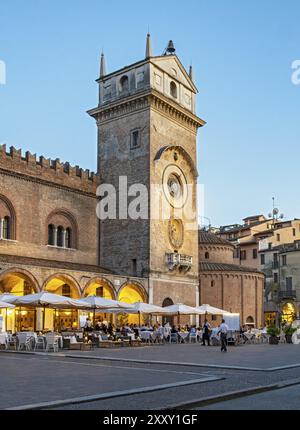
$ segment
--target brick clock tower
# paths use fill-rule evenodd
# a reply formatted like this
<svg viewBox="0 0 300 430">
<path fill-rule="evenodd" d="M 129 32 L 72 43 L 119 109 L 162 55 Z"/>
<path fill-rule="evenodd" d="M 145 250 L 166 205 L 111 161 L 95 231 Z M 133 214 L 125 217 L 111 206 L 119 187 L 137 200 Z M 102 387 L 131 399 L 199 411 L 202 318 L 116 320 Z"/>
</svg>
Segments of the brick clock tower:
<svg viewBox="0 0 300 430">
<path fill-rule="evenodd" d="M 193 81 L 192 70 L 187 72 L 176 55 L 172 40 L 162 56 L 152 56 L 150 34 L 147 38 L 145 59 L 111 73 L 107 73 L 103 53 L 101 57 L 99 84 L 99 106 L 87 112 L 96 120 L 98 131 L 98 170 L 101 185 L 108 184 L 108 190 L 114 188 L 117 194 L 109 200 L 115 208 L 116 217 L 99 220 L 99 262 L 101 266 L 121 275 L 142 277 L 148 279 L 148 301 L 160 305 L 182 302 L 191 305 L 197 305 L 198 279 L 198 240 L 196 184 L 197 180 L 196 157 L 196 137 L 198 128 L 206 123 L 195 114 L 195 101 L 197 90 Z M 140 199 L 141 216 L 129 216 L 130 206 L 134 199 Z M 100 202 L 108 198 L 106 193 Z"/>
</svg>

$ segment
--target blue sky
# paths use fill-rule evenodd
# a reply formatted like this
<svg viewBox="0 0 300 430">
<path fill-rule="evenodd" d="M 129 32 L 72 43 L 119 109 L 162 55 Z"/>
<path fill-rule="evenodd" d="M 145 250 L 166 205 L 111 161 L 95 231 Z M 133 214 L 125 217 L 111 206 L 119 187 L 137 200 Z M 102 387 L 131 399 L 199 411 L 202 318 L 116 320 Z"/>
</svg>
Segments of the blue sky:
<svg viewBox="0 0 300 430">
<path fill-rule="evenodd" d="M 92 170 L 96 169 L 96 129 L 94 121 L 85 112 L 97 104 L 97 87 L 95 80 L 98 74 L 100 53 L 103 47 L 106 55 L 109 72 L 143 58 L 145 49 L 145 38 L 149 25 L 154 53 L 160 55 L 170 38 L 174 41 L 177 54 L 186 68 L 193 63 L 198 90 L 197 113 L 208 122 L 198 135 L 198 166 L 201 182 L 205 187 L 205 214 L 214 226 L 238 222 L 247 215 L 270 212 L 274 195 L 281 211 L 289 218 L 300 217 L 300 201 L 298 195 L 300 147 L 299 143 L 300 85 L 296 86 L 291 83 L 291 63 L 300 57 L 300 1 L 254 0 L 248 2 L 235 0 L 143 1 L 63 0 L 12 0 L 0 1 L 0 59 L 6 63 L 7 84 L 0 86 L 0 142 L 53 158 L 59 158 Z"/>
</svg>

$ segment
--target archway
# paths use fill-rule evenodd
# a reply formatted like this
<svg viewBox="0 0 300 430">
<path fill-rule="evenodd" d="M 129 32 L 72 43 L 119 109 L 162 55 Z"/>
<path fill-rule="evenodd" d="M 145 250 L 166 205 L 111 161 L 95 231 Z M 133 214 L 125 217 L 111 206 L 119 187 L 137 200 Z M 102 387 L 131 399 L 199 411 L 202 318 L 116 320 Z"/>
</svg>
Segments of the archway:
<svg viewBox="0 0 300 430">
<path fill-rule="evenodd" d="M 254 325 L 254 318 L 252 316 L 248 316 L 246 320 L 246 325 L 253 327 L 254 327 L 255 323 Z"/>
<path fill-rule="evenodd" d="M 84 297 L 93 296 L 97 296 L 102 297 L 106 299 L 110 299 L 115 300 L 115 293 L 113 285 L 107 280 L 102 278 L 94 278 L 89 281 L 84 289 L 83 295 Z M 110 313 L 97 312 L 96 315 L 95 322 L 100 321 L 98 322 L 108 321 L 113 322 L 113 315 Z M 94 314 L 90 312 L 89 316 L 94 319 Z M 82 323 L 84 323 L 84 317 Z"/>
<path fill-rule="evenodd" d="M 174 323 L 174 317 L 172 316 L 163 316 L 162 320 L 163 324 L 164 325 L 168 323 L 172 326 Z M 170 306 L 174 304 L 173 300 L 170 298 L 168 297 L 163 300 L 162 307 L 165 307 Z"/>
<path fill-rule="evenodd" d="M 14 270 L 11 270 L 4 272 L 0 275 L 0 294 L 6 293 L 13 294 L 17 296 L 22 296 L 38 292 L 39 289 L 37 281 L 31 273 L 21 269 Z M 19 331 L 34 331 L 36 328 L 36 310 L 27 308 L 18 307 L 14 309 L 2 310 L 4 329 L 12 332 Z"/>
<path fill-rule="evenodd" d="M 146 302 L 146 296 L 141 286 L 133 283 L 126 283 L 121 289 L 118 296 L 118 300 L 127 303 L 131 304 L 139 301 Z M 120 325 L 127 324 L 139 324 L 140 321 L 142 325 L 145 321 L 143 315 L 140 316 L 136 314 L 128 314 L 124 315 L 118 315 L 118 322 Z"/>
<path fill-rule="evenodd" d="M 281 315 L 281 322 L 282 324 L 286 323 L 291 324 L 296 318 L 296 309 L 293 303 L 288 302 L 283 305 Z"/>
<path fill-rule="evenodd" d="M 45 316 L 41 316 L 44 320 L 44 330 L 56 330 L 58 331 L 71 330 L 78 328 L 78 310 L 74 309 L 45 309 Z M 81 297 L 80 289 L 75 279 L 66 274 L 55 274 L 46 280 L 43 286 L 43 291 L 77 299 Z"/>
</svg>

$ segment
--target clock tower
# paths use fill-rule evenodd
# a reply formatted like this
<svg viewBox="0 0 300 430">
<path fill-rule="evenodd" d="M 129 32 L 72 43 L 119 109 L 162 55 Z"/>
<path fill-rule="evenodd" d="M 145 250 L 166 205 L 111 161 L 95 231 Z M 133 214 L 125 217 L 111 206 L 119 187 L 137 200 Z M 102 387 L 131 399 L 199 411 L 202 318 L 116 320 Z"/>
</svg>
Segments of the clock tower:
<svg viewBox="0 0 300 430">
<path fill-rule="evenodd" d="M 196 188 L 197 178 L 196 158 L 197 154 L 196 136 L 198 128 L 206 123 L 196 115 L 195 103 L 197 91 L 191 71 L 187 72 L 178 58 L 171 40 L 162 56 L 152 56 L 150 35 L 147 35 L 146 54 L 144 59 L 114 72 L 107 73 L 103 53 L 101 57 L 99 84 L 99 105 L 88 112 L 96 120 L 98 131 L 98 171 L 100 178 L 98 213 L 99 218 L 99 265 L 118 274 L 148 278 L 148 302 L 160 305 L 182 302 L 193 306 L 197 304 L 198 280 L 198 237 Z"/>
</svg>

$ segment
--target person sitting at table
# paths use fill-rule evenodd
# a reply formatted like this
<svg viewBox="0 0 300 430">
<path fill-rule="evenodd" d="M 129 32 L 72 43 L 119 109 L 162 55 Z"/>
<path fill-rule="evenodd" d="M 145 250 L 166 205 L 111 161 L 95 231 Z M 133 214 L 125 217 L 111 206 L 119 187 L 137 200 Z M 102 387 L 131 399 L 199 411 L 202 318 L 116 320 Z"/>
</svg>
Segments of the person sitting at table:
<svg viewBox="0 0 300 430">
<path fill-rule="evenodd" d="M 171 334 L 176 333 L 178 333 L 178 330 L 174 324 L 171 329 Z"/>
<path fill-rule="evenodd" d="M 100 331 L 101 330 L 103 326 L 101 320 L 102 319 L 99 319 L 96 324 L 95 326 L 95 330 L 98 331 Z"/>
<path fill-rule="evenodd" d="M 107 333 L 111 336 L 113 336 L 114 332 L 114 331 L 113 327 L 111 323 L 109 323 L 107 327 Z"/>
<path fill-rule="evenodd" d="M 136 324 L 133 325 L 133 330 L 137 338 L 138 336 L 139 338 L 139 330 Z"/>
<path fill-rule="evenodd" d="M 84 328 L 84 329 L 86 332 L 90 332 L 93 331 L 93 328 L 91 320 L 88 318 L 87 317 L 86 322 Z"/>
</svg>

